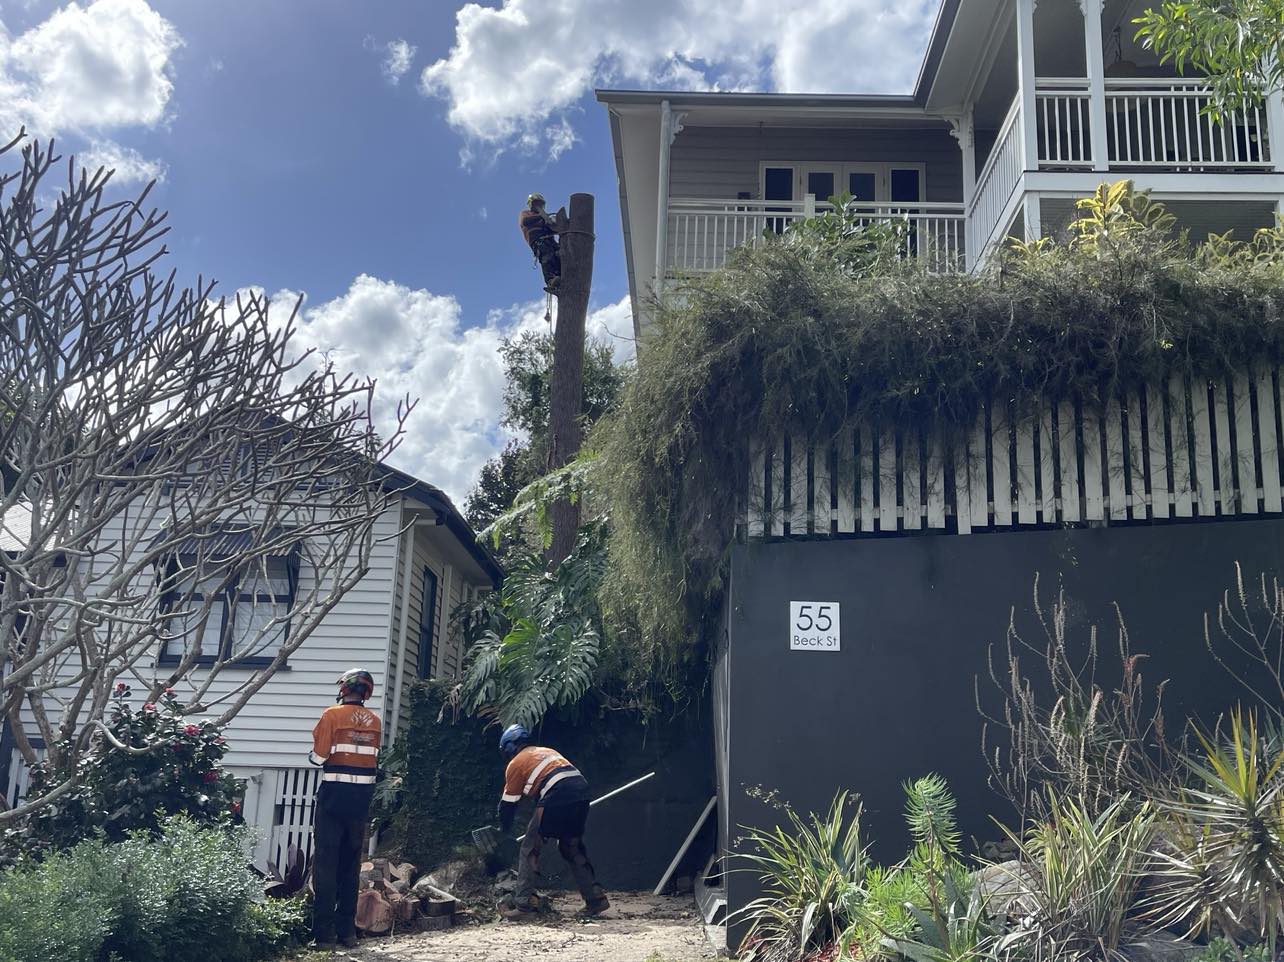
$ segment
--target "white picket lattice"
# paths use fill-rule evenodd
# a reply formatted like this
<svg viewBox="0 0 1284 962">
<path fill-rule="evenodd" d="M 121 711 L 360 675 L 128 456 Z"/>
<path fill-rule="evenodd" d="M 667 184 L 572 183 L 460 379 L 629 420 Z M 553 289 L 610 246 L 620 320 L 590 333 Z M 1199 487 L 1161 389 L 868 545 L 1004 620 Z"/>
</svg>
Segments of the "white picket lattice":
<svg viewBox="0 0 1284 962">
<path fill-rule="evenodd" d="M 316 791 L 319 785 L 321 770 L 314 767 L 268 770 L 265 775 L 276 775 L 272 823 L 269 833 L 268 855 L 278 866 L 285 867 L 289 847 L 294 844 L 308 857 L 312 852 L 312 833 Z"/>
<path fill-rule="evenodd" d="M 1088 523 L 1164 522 L 1284 511 L 1284 464 L 1280 433 L 1284 423 L 1284 381 L 1278 368 L 1257 364 L 1233 377 L 1207 381 L 1174 375 L 1165 383 L 1129 387 L 1099 405 L 1066 399 L 1045 402 L 1019 416 L 1009 398 L 995 399 L 985 405 L 973 429 L 947 438 L 883 423 L 863 424 L 834 437 L 812 437 L 802 430 L 752 445 L 748 493 L 740 533 L 752 539 L 946 530 L 964 534 L 978 530 Z"/>
</svg>

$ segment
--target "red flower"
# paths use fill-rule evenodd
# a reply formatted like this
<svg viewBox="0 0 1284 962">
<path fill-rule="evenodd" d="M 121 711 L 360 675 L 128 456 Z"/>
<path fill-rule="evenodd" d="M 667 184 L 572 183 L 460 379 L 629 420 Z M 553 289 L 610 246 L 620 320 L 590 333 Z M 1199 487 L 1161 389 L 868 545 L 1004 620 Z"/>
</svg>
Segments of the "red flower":
<svg viewBox="0 0 1284 962">
<path fill-rule="evenodd" d="M 118 682 L 115 686 L 115 690 L 118 694 L 122 694 L 128 690 L 128 686 L 123 682 Z"/>
<path fill-rule="evenodd" d="M 242 807 L 240 803 L 235 801 L 231 803 L 230 809 L 233 814 L 240 814 Z"/>
<path fill-rule="evenodd" d="M 189 724 L 184 727 L 184 733 L 189 736 L 194 736 L 199 734 L 200 730 L 197 725 Z"/>
<path fill-rule="evenodd" d="M 216 745 L 222 745 L 226 743 L 226 739 L 220 736 L 214 740 Z"/>
<path fill-rule="evenodd" d="M 207 783 L 211 783 L 217 781 L 219 776 L 217 772 L 213 770 L 206 771 L 203 776 L 203 780 Z"/>
<path fill-rule="evenodd" d="M 155 704 L 151 702 L 146 702 L 142 707 L 143 711 L 154 712 L 158 709 Z"/>
<path fill-rule="evenodd" d="M 174 692 L 173 688 L 168 687 L 164 689 L 164 694 L 172 696 Z"/>
</svg>

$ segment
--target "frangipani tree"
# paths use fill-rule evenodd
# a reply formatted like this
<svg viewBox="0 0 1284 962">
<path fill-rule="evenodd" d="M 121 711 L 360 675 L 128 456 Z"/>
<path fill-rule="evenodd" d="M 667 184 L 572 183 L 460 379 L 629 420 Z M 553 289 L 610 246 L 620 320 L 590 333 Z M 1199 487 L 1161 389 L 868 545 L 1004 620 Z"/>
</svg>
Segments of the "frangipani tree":
<svg viewBox="0 0 1284 962">
<path fill-rule="evenodd" d="M 409 404 L 399 405 L 395 429 L 381 439 L 372 425 L 373 382 L 342 374 L 292 345 L 297 304 L 278 305 L 255 291 L 217 300 L 213 284 L 200 279 L 189 288 L 163 272 L 165 216 L 145 206 L 150 187 L 134 199 L 111 200 L 108 171 L 60 165 L 51 148 L 19 139 L 0 150 L 0 457 L 4 465 L 0 492 L 0 714 L 26 763 L 48 766 L 40 794 L 0 813 L 0 825 L 55 800 L 76 785 L 78 759 L 111 733 L 102 722 L 116 685 L 124 683 L 154 700 L 169 688 L 187 711 L 225 723 L 238 713 L 369 567 L 377 522 L 391 497 L 378 464 L 398 442 Z M 147 751 L 117 742 L 118 751 Z"/>
</svg>

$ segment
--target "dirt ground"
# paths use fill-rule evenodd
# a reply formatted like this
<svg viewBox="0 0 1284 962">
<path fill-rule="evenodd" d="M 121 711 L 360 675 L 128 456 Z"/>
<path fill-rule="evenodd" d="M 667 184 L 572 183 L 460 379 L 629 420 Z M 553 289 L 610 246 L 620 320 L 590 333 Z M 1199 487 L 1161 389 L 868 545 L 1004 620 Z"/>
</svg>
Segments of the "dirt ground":
<svg viewBox="0 0 1284 962">
<path fill-rule="evenodd" d="M 361 962 L 648 962 L 693 962 L 717 957 L 706 937 L 691 896 L 669 898 L 643 893 L 609 893 L 613 907 L 601 916 L 587 920 L 574 917 L 581 906 L 578 896 L 561 896 L 553 898 L 554 915 L 541 921 L 493 922 L 463 926 L 440 932 L 429 932 L 363 942 L 359 949 L 346 953 L 346 957 Z"/>
</svg>

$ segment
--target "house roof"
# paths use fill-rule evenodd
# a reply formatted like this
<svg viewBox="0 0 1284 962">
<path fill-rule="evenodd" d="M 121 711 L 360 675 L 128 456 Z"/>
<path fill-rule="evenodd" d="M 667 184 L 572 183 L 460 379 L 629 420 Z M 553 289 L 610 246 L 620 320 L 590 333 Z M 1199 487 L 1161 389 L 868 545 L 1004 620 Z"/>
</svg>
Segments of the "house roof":
<svg viewBox="0 0 1284 962">
<path fill-rule="evenodd" d="M 504 572 L 491 550 L 477 538 L 471 527 L 446 494 L 434 486 L 385 464 L 378 465 L 387 487 L 423 503 L 435 512 L 443 525 L 453 534 L 496 586 L 502 581 Z"/>
<path fill-rule="evenodd" d="M 32 516 L 30 506 L 19 501 L 0 516 L 0 550 L 11 556 L 25 549 L 30 539 Z"/>
</svg>

